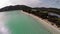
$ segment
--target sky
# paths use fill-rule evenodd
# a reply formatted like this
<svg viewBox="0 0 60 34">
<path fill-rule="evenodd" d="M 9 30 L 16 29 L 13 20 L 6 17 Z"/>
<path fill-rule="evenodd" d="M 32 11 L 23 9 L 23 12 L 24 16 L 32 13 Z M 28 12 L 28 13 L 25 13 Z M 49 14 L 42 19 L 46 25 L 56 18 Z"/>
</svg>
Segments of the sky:
<svg viewBox="0 0 60 34">
<path fill-rule="evenodd" d="M 26 5 L 32 7 L 49 7 L 60 8 L 60 0 L 1 0 L 0 3 L 0 8 L 10 5 Z"/>
</svg>

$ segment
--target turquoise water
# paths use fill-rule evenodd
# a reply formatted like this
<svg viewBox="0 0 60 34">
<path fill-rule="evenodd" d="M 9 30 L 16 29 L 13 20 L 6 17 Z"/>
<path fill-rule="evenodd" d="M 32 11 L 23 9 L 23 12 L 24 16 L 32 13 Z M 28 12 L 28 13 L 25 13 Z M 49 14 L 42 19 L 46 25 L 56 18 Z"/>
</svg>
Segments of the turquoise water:
<svg viewBox="0 0 60 34">
<path fill-rule="evenodd" d="M 7 22 L 7 24 L 6 24 L 9 29 L 11 33 L 12 34 L 50 34 L 50 32 L 46 29 L 44 28 L 42 24 L 41 24 L 35 19 L 22 13 L 22 12 L 19 11 L 21 10 L 15 10 L 17 11 L 12 11 L 6 12 L 7 14 L 5 15 L 9 16 L 9 18 Z"/>
</svg>

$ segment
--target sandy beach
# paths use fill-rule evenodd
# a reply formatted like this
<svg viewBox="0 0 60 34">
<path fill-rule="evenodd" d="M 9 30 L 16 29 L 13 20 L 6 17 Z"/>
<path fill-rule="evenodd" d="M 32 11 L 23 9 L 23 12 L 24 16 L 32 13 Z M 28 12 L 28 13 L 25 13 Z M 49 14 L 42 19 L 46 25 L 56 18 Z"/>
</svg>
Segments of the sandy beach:
<svg viewBox="0 0 60 34">
<path fill-rule="evenodd" d="M 57 26 L 50 25 L 52 24 L 48 22 L 50 21 L 44 20 L 43 19 L 31 14 L 24 12 L 20 11 L 23 13 L 34 18 L 35 19 L 40 23 L 47 29 L 48 29 L 49 32 L 52 32 L 52 34 L 60 34 L 60 32 L 59 28 L 55 27 Z"/>
</svg>

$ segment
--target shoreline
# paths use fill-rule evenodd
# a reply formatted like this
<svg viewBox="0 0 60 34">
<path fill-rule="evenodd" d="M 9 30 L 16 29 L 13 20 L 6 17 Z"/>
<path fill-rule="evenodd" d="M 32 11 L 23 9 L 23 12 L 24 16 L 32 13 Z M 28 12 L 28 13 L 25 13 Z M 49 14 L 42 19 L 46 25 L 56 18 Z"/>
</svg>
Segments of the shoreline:
<svg viewBox="0 0 60 34">
<path fill-rule="evenodd" d="M 51 34 L 60 34 L 60 30 L 55 26 L 51 25 L 52 24 L 47 22 L 49 21 L 46 21 L 43 19 L 36 16 L 32 14 L 30 14 L 26 12 L 21 11 L 22 13 L 32 17 L 38 21 L 39 22 L 43 22 L 41 24 L 47 29 L 51 32 L 53 33 Z"/>
</svg>

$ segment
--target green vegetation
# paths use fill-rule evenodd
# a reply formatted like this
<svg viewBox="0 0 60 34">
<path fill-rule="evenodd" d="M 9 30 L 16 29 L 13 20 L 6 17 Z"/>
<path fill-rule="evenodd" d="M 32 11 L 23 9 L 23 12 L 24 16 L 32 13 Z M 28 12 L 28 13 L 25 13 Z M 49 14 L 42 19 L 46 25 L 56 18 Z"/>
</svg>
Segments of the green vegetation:
<svg viewBox="0 0 60 34">
<path fill-rule="evenodd" d="M 32 9 L 35 9 L 35 10 L 27 11 L 27 12 L 35 15 L 43 19 L 47 19 L 49 21 L 57 25 L 57 27 L 60 27 L 60 9 L 57 9 L 57 8 L 32 8 Z M 52 15 L 48 13 L 54 13 Z M 36 11 L 35 11 L 36 10 Z M 54 15 L 53 15 L 54 14 Z"/>
</svg>

